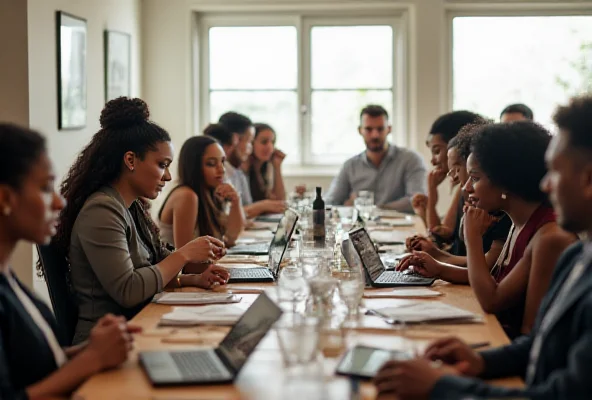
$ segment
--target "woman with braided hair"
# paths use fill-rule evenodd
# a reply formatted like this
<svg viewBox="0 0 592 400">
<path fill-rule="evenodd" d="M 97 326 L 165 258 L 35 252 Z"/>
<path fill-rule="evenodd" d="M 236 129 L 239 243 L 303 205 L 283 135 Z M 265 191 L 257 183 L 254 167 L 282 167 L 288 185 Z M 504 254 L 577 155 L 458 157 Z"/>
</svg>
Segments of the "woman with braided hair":
<svg viewBox="0 0 592 400">
<path fill-rule="evenodd" d="M 194 286 L 209 288 L 215 283 L 222 284 L 228 280 L 228 272 L 222 267 L 205 264 L 216 260 L 224 254 L 224 244 L 217 239 L 208 236 L 195 239 L 172 253 L 162 245 L 157 228 L 145 211 L 141 199 L 156 199 L 167 181 L 171 180 L 169 167 L 173 159 L 173 150 L 169 134 L 149 119 L 148 107 L 142 99 L 121 97 L 107 102 L 100 116 L 101 128 L 82 151 L 67 175 L 61 187 L 61 194 L 68 201 L 61 213 L 54 244 L 69 259 L 71 281 L 79 306 L 79 317 L 74 338 L 75 344 L 87 339 L 90 330 L 97 320 L 107 313 L 111 313 L 131 318 L 165 287 Z M 178 275 L 185 266 L 193 263 L 204 263 L 203 273 L 194 275 Z"/>
</svg>

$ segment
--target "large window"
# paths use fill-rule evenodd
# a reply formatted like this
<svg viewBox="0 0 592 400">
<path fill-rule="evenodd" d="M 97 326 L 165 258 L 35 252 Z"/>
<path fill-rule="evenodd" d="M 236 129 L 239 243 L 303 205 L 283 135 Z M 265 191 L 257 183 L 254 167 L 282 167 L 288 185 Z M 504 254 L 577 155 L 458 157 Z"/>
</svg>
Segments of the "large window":
<svg viewBox="0 0 592 400">
<path fill-rule="evenodd" d="M 592 90 L 592 16 L 550 16 L 488 17 L 457 17 L 453 19 L 453 101 L 455 109 L 469 109 L 498 120 L 500 111 L 508 104 L 522 102 L 533 108 L 536 121 L 552 128 L 552 114 L 557 105 L 564 103 L 573 95 Z"/>
<path fill-rule="evenodd" d="M 200 120 L 204 123 L 217 121 L 220 115 L 231 110 L 246 114 L 255 122 L 265 122 L 274 127 L 277 133 L 277 146 L 289 155 L 285 163 L 296 165 L 337 165 L 363 149 L 363 142 L 357 132 L 360 110 L 366 105 L 372 103 L 383 105 L 391 115 L 400 113 L 394 100 L 399 97 L 401 88 L 396 85 L 395 55 L 400 54 L 396 39 L 398 18 L 358 18 L 345 20 L 304 18 L 298 16 L 291 18 L 293 23 L 267 25 L 245 20 L 245 25 L 235 20 L 230 24 L 218 19 L 203 18 L 203 33 L 206 37 L 201 53 L 208 70 L 201 75 L 203 89 L 208 93 L 200 97 L 202 101 Z M 273 21 L 286 21 L 286 17 L 269 19 Z"/>
</svg>

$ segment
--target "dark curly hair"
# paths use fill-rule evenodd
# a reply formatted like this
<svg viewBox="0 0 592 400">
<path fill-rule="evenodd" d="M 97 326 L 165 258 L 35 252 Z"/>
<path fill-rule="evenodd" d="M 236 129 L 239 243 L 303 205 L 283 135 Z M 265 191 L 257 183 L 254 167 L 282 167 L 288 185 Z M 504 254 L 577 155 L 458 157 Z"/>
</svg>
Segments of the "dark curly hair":
<svg viewBox="0 0 592 400">
<path fill-rule="evenodd" d="M 558 128 L 566 132 L 569 137 L 569 143 L 572 148 L 581 149 L 592 151 L 592 95 L 577 97 L 572 98 L 567 106 L 562 106 L 558 108 L 554 115 L 553 119 Z"/>
<path fill-rule="evenodd" d="M 46 150 L 46 141 L 38 132 L 9 123 L 0 123 L 0 184 L 5 184 L 15 189 L 20 189 L 23 180 L 30 170 L 33 165 Z"/>
<path fill-rule="evenodd" d="M 466 110 L 462 110 L 458 111 L 453 111 L 440 116 L 432 125 L 429 132 L 430 135 L 434 135 L 438 134 L 442 136 L 443 140 L 447 143 L 454 137 L 456 136 L 463 126 L 470 124 L 483 119 L 480 115 Z"/>
<path fill-rule="evenodd" d="M 61 186 L 61 193 L 67 201 L 66 207 L 62 210 L 56 236 L 53 243 L 64 256 L 68 255 L 72 228 L 79 213 L 88 198 L 101 187 L 110 184 L 118 179 L 121 174 L 124 154 L 129 151 L 134 152 L 138 157 L 143 158 L 147 152 L 155 150 L 158 143 L 171 141 L 169 134 L 162 128 L 149 120 L 149 112 L 147 104 L 142 100 L 138 98 L 119 97 L 108 102 L 101 113 L 100 120 L 101 128 L 93 137 L 88 145 L 83 149 L 70 169 Z M 154 230 L 154 224 L 144 221 L 154 235 L 158 237 L 158 232 Z"/>
<path fill-rule="evenodd" d="M 494 123 L 492 122 L 494 121 L 485 119 L 485 118 L 480 117 L 472 123 L 465 125 L 461 128 L 456 136 L 451 139 L 448 143 L 448 149 L 456 148 L 459 156 L 466 162 L 471 151 L 471 143 L 473 135 L 480 129 L 485 125 Z"/>
<path fill-rule="evenodd" d="M 540 190 L 540 182 L 547 172 L 544 156 L 551 139 L 550 133 L 543 126 L 527 121 L 522 121 L 509 124 L 491 124 L 483 126 L 474 134 L 471 144 L 471 152 L 478 162 L 482 170 L 493 184 L 518 196 L 527 201 L 540 202 L 547 200 L 547 195 Z"/>
</svg>

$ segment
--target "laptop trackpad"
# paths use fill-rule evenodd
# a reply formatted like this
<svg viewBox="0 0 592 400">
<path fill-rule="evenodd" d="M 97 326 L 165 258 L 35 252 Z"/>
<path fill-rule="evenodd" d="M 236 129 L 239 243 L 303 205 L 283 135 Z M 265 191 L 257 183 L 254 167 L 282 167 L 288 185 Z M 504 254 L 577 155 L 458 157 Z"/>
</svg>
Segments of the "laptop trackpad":
<svg viewBox="0 0 592 400">
<path fill-rule="evenodd" d="M 183 381 L 183 377 L 181 373 L 169 352 L 165 351 L 160 352 L 148 352 L 141 354 L 141 358 L 146 370 L 150 376 L 151 380 L 156 383 L 163 382 L 170 383 L 181 382 Z"/>
</svg>

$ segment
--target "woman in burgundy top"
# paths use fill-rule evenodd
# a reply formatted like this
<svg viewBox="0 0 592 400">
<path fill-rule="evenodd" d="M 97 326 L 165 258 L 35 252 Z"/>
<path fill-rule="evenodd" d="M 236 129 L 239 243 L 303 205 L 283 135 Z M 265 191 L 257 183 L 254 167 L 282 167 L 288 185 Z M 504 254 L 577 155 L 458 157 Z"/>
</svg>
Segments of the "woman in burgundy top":
<svg viewBox="0 0 592 400">
<path fill-rule="evenodd" d="M 546 196 L 540 189 L 539 184 L 546 173 L 544 155 L 551 136 L 542 126 L 529 122 L 517 122 L 509 124 L 496 124 L 485 126 L 476 133 L 471 142 L 471 153 L 467 161 L 469 178 L 464 188 L 469 195 L 470 206 L 465 207 L 464 234 L 467 250 L 469 281 L 483 309 L 489 313 L 495 313 L 506 332 L 512 338 L 530 331 L 542 298 L 547 291 L 553 270 L 559 256 L 577 238 L 558 227 L 555 216 Z M 500 256 L 492 270 L 487 264 L 482 243 L 482 235 L 495 220 L 489 213 L 496 210 L 502 210 L 511 218 L 513 225 Z"/>
</svg>

